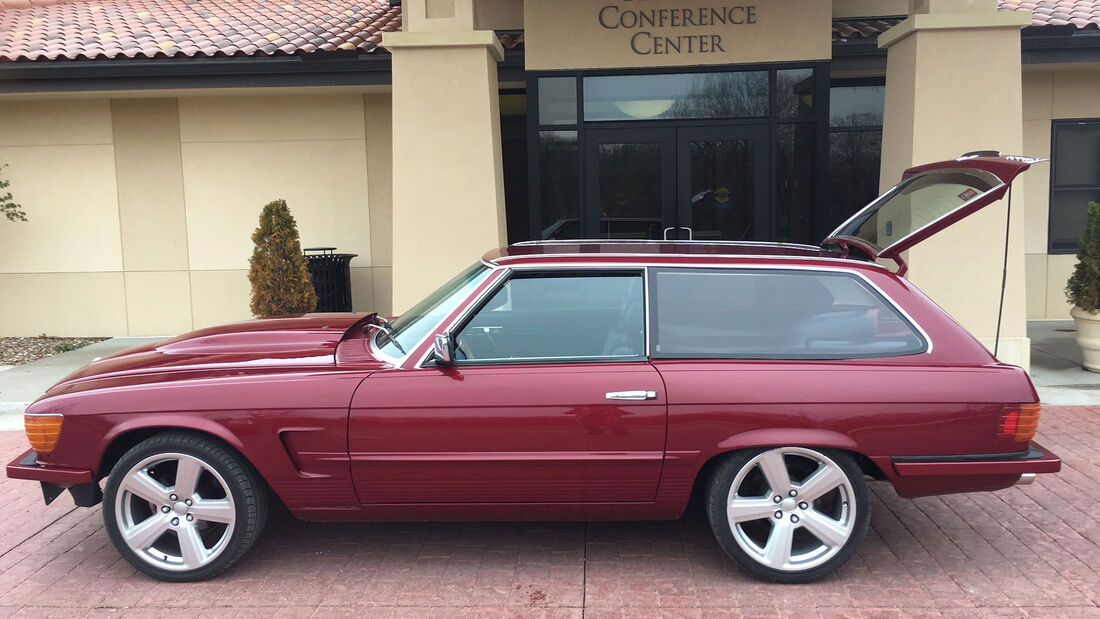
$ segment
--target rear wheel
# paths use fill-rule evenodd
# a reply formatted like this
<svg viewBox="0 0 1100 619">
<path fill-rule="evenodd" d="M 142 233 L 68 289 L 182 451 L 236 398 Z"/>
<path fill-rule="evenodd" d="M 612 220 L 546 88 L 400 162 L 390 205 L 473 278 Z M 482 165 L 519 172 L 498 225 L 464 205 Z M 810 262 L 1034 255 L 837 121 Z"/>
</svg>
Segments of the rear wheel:
<svg viewBox="0 0 1100 619">
<path fill-rule="evenodd" d="M 849 454 L 829 450 L 798 447 L 783 447 L 749 450 L 735 453 L 716 469 L 709 482 L 707 496 L 707 512 L 712 529 L 721 547 L 734 560 L 756 576 L 775 582 L 802 583 L 817 580 L 834 571 L 849 559 L 862 542 L 870 519 L 869 493 L 861 471 Z"/>
<path fill-rule="evenodd" d="M 228 568 L 244 554 L 257 538 L 266 518 L 267 503 L 263 484 L 251 467 L 236 454 L 218 442 L 192 434 L 170 433 L 155 436 L 140 443 L 123 455 L 109 475 L 104 495 L 103 514 L 108 535 L 117 549 L 135 568 L 155 578 L 171 581 L 194 581 L 211 577 Z"/>
</svg>

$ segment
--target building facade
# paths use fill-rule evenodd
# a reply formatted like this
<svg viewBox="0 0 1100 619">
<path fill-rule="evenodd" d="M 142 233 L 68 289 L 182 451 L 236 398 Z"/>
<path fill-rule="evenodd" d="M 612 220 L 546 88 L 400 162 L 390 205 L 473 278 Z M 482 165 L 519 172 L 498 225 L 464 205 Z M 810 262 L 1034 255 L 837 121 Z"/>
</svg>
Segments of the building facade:
<svg viewBox="0 0 1100 619">
<path fill-rule="evenodd" d="M 162 3 L 140 0 L 0 0 L 0 163 L 30 221 L 0 224 L 0 335 L 168 335 L 248 316 L 250 234 L 263 204 L 284 197 L 299 222 L 303 246 L 331 246 L 359 256 L 351 262 L 354 309 L 397 314 L 493 245 L 539 238 L 681 238 L 815 243 L 912 165 L 987 149 L 1053 158 L 1018 180 L 1011 200 L 982 212 L 909 252 L 910 278 L 991 348 L 999 326 L 1001 359 L 1027 365 L 1026 319 L 1068 317 L 1062 289 L 1071 269 L 1087 202 L 1100 197 L 1100 3 L 1075 0 L 1039 4 L 1012 0 L 768 0 L 728 4 L 709 0 L 440 0 L 300 2 L 284 6 L 197 2 L 168 11 Z"/>
</svg>

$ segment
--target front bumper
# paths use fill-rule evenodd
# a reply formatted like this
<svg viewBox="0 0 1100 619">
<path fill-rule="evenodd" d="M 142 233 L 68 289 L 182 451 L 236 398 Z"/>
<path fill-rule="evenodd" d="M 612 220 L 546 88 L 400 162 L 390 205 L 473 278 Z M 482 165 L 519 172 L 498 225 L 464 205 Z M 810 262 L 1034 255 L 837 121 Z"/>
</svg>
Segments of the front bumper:
<svg viewBox="0 0 1100 619">
<path fill-rule="evenodd" d="M 6 465 L 7 478 L 40 481 L 42 488 L 44 501 L 48 505 L 67 488 L 70 492 L 76 505 L 91 507 L 102 501 L 102 494 L 91 470 L 40 465 L 37 461 L 37 455 L 32 448 Z"/>
</svg>

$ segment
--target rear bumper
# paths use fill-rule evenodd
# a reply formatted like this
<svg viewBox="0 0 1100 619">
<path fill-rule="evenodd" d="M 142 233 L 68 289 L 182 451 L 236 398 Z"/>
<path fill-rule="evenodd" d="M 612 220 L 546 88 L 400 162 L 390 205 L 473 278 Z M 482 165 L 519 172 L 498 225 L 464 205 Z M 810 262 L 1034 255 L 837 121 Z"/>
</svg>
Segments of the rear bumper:
<svg viewBox="0 0 1100 619">
<path fill-rule="evenodd" d="M 999 490 L 1019 484 L 1024 485 L 1032 482 L 1036 474 L 1057 473 L 1061 467 L 1061 458 L 1033 441 L 1030 449 L 1020 453 L 919 457 L 894 457 L 883 463 L 889 468 L 887 474 L 900 496 L 911 498 L 930 495 Z"/>
<path fill-rule="evenodd" d="M 1030 450 L 1016 454 L 989 454 L 961 456 L 927 457 L 895 457 L 891 459 L 893 467 L 899 476 L 941 476 L 984 475 L 1015 475 L 1059 472 L 1061 465 L 1060 458 L 1033 441 Z"/>
<path fill-rule="evenodd" d="M 37 454 L 31 449 L 6 465 L 7 478 L 40 481 L 45 503 L 49 504 L 67 488 L 70 492 L 76 505 L 91 507 L 102 501 L 102 494 L 94 478 L 91 470 L 46 466 L 37 463 Z"/>
</svg>

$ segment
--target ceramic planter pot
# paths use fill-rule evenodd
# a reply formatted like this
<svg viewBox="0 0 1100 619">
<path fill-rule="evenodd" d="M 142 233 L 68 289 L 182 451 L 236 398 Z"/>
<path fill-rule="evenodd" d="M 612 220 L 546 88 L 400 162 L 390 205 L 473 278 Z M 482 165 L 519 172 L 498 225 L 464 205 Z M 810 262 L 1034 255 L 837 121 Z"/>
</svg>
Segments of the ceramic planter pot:
<svg viewBox="0 0 1100 619">
<path fill-rule="evenodd" d="M 1076 323 L 1076 341 L 1083 353 L 1085 369 L 1095 372 L 1100 372 L 1100 313 L 1088 312 L 1077 307 L 1073 307 L 1070 313 Z"/>
</svg>

